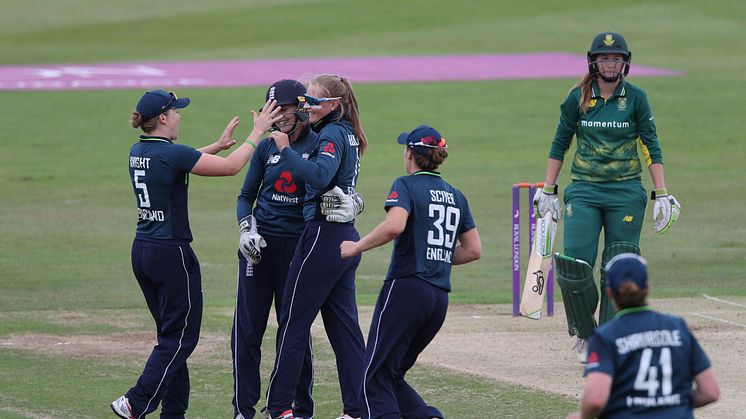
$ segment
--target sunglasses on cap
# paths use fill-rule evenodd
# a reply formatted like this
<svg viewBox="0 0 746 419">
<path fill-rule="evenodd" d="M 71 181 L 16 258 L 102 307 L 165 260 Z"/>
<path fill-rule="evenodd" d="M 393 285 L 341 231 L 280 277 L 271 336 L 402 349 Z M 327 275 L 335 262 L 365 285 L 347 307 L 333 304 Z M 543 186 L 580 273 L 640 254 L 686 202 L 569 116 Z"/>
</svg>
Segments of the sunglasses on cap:
<svg viewBox="0 0 746 419">
<path fill-rule="evenodd" d="M 330 101 L 337 100 L 341 99 L 341 97 L 324 97 L 320 98 L 305 94 L 302 96 L 298 96 L 298 101 L 301 103 L 306 103 L 311 106 L 317 106 L 324 102 Z"/>
<path fill-rule="evenodd" d="M 419 146 L 433 148 L 447 148 L 447 146 L 445 138 L 438 138 L 431 136 L 422 138 L 416 142 L 411 142 L 407 144 L 410 147 L 414 147 Z"/>
<path fill-rule="evenodd" d="M 162 113 L 169 109 L 175 104 L 178 99 L 177 95 L 173 92 L 168 92 L 169 98 L 168 102 L 162 106 L 161 107 L 160 109 L 161 113 Z"/>
</svg>

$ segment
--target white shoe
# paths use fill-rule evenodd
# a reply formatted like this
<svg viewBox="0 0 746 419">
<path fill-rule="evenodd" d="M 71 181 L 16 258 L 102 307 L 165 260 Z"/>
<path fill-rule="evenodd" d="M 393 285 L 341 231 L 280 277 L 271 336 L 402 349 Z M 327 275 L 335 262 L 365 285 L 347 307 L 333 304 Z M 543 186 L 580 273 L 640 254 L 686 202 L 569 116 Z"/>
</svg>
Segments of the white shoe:
<svg viewBox="0 0 746 419">
<path fill-rule="evenodd" d="M 360 418 L 356 418 L 344 413 L 342 415 L 337 418 L 338 419 L 362 419 Z"/>
<path fill-rule="evenodd" d="M 235 418 L 236 419 L 245 419 L 243 415 L 240 413 L 236 415 Z"/>
<path fill-rule="evenodd" d="M 577 341 L 573 346 L 573 350 L 575 351 L 578 362 L 585 364 L 588 362 L 588 358 L 587 349 L 588 340 L 583 338 L 577 337 Z"/>
<path fill-rule="evenodd" d="M 111 403 L 111 408 L 114 413 L 121 418 L 126 419 L 134 419 L 130 405 L 127 397 L 122 396 Z"/>
</svg>

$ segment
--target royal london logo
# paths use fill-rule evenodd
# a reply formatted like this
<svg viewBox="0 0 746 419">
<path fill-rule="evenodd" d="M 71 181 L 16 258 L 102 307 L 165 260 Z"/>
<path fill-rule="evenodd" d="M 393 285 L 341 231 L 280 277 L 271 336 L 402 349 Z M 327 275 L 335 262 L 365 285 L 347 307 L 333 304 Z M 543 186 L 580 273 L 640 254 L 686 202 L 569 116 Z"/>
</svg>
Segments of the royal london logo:
<svg viewBox="0 0 746 419">
<path fill-rule="evenodd" d="M 620 111 L 626 111 L 627 107 L 627 102 L 626 97 L 620 97 L 618 100 L 617 105 L 617 109 Z"/>
<path fill-rule="evenodd" d="M 603 41 L 605 46 L 610 47 L 614 45 L 615 41 L 612 35 L 607 33 Z"/>
</svg>

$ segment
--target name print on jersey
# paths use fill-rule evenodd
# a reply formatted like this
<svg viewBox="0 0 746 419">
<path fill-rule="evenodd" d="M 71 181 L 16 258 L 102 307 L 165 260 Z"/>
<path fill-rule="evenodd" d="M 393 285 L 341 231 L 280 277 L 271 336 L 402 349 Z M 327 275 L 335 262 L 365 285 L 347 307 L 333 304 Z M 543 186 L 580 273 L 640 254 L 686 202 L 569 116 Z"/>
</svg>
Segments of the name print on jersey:
<svg viewBox="0 0 746 419">
<path fill-rule="evenodd" d="M 430 203 L 428 207 L 428 215 L 432 224 L 431 228 L 428 230 L 426 256 L 428 260 L 452 263 L 452 255 L 461 214 L 459 208 L 455 207 L 456 203 L 453 194 L 449 192 L 440 190 L 430 190 Z"/>
<path fill-rule="evenodd" d="M 129 161 L 130 168 L 133 168 L 133 182 L 138 200 L 138 220 L 155 221 L 164 221 L 165 217 L 163 210 L 154 211 L 149 209 L 151 205 L 147 185 L 144 181 L 146 174 L 146 169 L 150 169 L 150 158 L 145 158 L 137 156 L 130 156 Z"/>
</svg>

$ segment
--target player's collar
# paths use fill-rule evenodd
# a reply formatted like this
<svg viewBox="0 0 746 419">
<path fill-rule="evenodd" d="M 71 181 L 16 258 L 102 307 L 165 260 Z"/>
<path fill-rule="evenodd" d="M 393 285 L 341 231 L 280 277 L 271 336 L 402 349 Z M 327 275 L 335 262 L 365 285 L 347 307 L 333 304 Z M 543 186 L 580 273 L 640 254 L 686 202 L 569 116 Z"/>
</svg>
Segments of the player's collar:
<svg viewBox="0 0 746 419">
<path fill-rule="evenodd" d="M 615 316 L 617 318 L 622 316 L 628 314 L 636 313 L 646 311 L 650 311 L 651 309 L 650 307 L 646 305 L 647 306 L 632 307 L 623 309 L 617 312 Z"/>
<path fill-rule="evenodd" d="M 415 172 L 411 175 L 423 175 L 421 174 L 427 175 L 429 175 L 441 177 L 443 176 L 438 172 L 432 171 L 428 171 L 422 170 L 420 171 Z"/>
<path fill-rule="evenodd" d="M 139 137 L 141 141 L 156 141 L 172 143 L 172 141 L 166 137 L 156 136 L 140 135 Z"/>
</svg>

